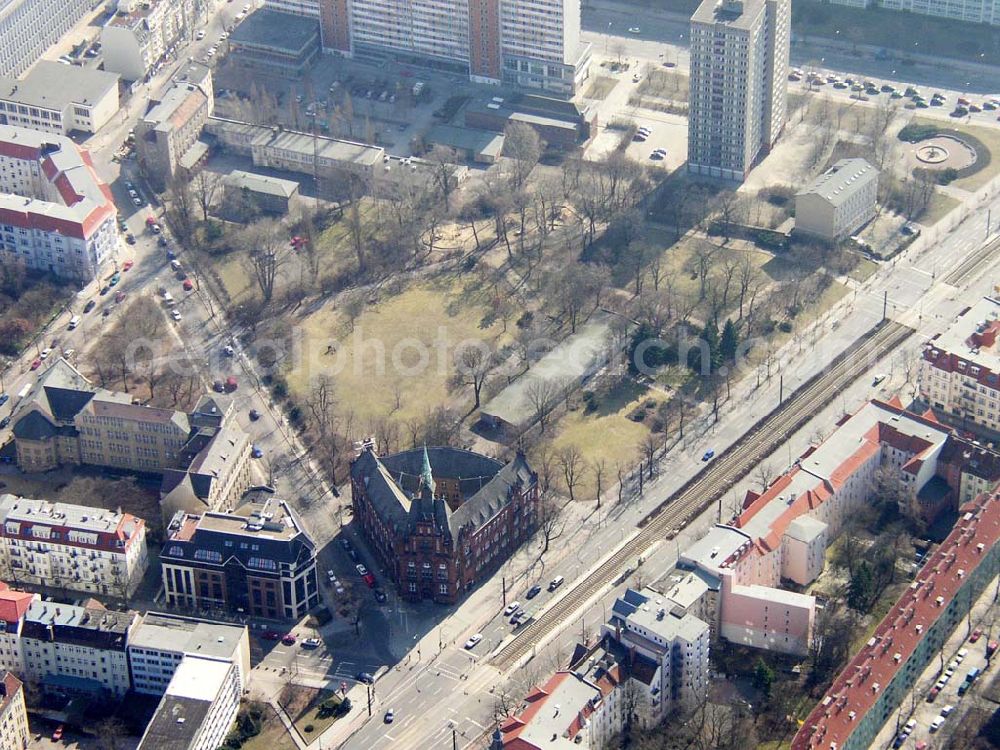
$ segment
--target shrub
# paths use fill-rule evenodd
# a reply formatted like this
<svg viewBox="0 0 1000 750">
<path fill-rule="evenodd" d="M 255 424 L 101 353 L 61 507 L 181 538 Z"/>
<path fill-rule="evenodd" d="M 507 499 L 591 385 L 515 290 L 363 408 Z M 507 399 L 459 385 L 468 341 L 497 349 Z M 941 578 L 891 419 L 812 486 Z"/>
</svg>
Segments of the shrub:
<svg viewBox="0 0 1000 750">
<path fill-rule="evenodd" d="M 304 726 L 304 732 L 308 734 L 309 733 L 311 733 L 316 730 L 313 724 L 308 724 Z"/>
<path fill-rule="evenodd" d="M 940 131 L 936 126 L 924 124 L 919 124 L 911 122 L 902 128 L 898 135 L 899 139 L 906 142 L 915 143 L 926 139 L 932 137 Z"/>
<path fill-rule="evenodd" d="M 792 323 L 789 321 L 783 321 L 777 325 L 780 330 L 785 333 L 789 333 L 792 331 L 793 327 Z"/>
</svg>

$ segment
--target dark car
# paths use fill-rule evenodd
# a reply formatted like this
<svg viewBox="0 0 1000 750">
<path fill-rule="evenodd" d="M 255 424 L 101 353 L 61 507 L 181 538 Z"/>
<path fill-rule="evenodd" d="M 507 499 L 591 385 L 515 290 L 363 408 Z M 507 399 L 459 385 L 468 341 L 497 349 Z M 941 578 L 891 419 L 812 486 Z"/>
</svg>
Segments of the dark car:
<svg viewBox="0 0 1000 750">
<path fill-rule="evenodd" d="M 96 302 L 93 300 L 89 300 L 85 305 L 83 309 L 83 313 L 88 313 L 96 307 Z"/>
<path fill-rule="evenodd" d="M 169 244 L 168 243 L 167 239 L 163 236 L 161 235 L 158 239 L 158 245 L 161 247 L 165 247 Z"/>
<path fill-rule="evenodd" d="M 252 448 L 251 454 L 252 458 L 258 459 L 263 457 L 263 451 L 258 447 L 255 444 Z"/>
<path fill-rule="evenodd" d="M 950 114 L 951 117 L 956 118 L 967 116 L 969 112 L 965 107 L 958 106 Z"/>
<path fill-rule="evenodd" d="M 296 641 L 296 636 L 292 633 L 288 633 L 281 638 L 281 642 L 285 645 L 294 645 Z"/>
<path fill-rule="evenodd" d="M 387 596 L 385 592 L 381 589 L 375 589 L 374 594 L 376 601 L 381 603 L 387 601 Z"/>
<path fill-rule="evenodd" d="M 166 253 L 168 259 L 170 260 L 174 260 L 177 258 L 177 254 L 172 250 L 168 249 Z"/>
<path fill-rule="evenodd" d="M 370 673 L 364 672 L 359 672 L 356 676 L 356 680 L 363 683 L 370 684 L 374 684 L 374 677 Z"/>
<path fill-rule="evenodd" d="M 261 416 L 259 412 L 255 409 L 251 409 L 249 412 L 249 418 L 253 421 L 257 421 Z"/>
<path fill-rule="evenodd" d="M 1 393 L 3 394 L 0 394 L 0 406 L 1 406 L 6 403 L 9 399 L 9 395 L 5 393 Z"/>
<path fill-rule="evenodd" d="M 0 422 L 0 429 L 6 428 L 10 424 L 11 420 L 11 416 L 9 415 L 3 418 Z"/>
<path fill-rule="evenodd" d="M 100 290 L 99 294 L 102 296 L 106 295 L 110 291 L 110 287 L 109 286 L 105 286 L 100 289 Z"/>
<path fill-rule="evenodd" d="M 710 461 L 715 455 L 714 449 L 708 449 L 703 455 L 701 459 L 704 462 Z"/>
<path fill-rule="evenodd" d="M 126 242 L 131 245 L 137 244 L 136 243 L 136 239 L 134 235 L 135 234 L 129 233 L 126 236 Z"/>
<path fill-rule="evenodd" d="M 281 636 L 279 632 L 273 631 L 269 631 L 264 633 L 262 637 L 266 640 L 276 641 L 280 640 Z"/>
<path fill-rule="evenodd" d="M 340 545 L 346 550 L 350 550 L 351 546 L 350 540 L 343 536 L 340 540 Z"/>
<path fill-rule="evenodd" d="M 526 599 L 531 599 L 538 595 L 542 590 L 540 585 L 536 584 L 529 588 L 525 595 Z"/>
</svg>

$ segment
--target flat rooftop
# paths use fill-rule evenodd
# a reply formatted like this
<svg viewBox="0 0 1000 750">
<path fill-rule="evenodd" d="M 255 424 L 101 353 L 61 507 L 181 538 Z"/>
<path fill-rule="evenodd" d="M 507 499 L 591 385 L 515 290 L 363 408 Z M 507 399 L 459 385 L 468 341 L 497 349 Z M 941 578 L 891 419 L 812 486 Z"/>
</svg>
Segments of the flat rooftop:
<svg viewBox="0 0 1000 750">
<path fill-rule="evenodd" d="M 724 26 L 730 28 L 740 30 L 750 30 L 758 17 L 765 9 L 764 0 L 703 0 L 690 19 L 692 23 Z"/>
<path fill-rule="evenodd" d="M 78 66 L 69 66 L 53 61 L 42 60 L 38 62 L 22 80 L 0 76 L 0 99 L 12 101 L 29 106 L 62 111 L 72 104 L 91 106 L 106 96 L 108 92 L 118 87 L 119 74 Z"/>
<path fill-rule="evenodd" d="M 309 45 L 319 34 L 319 23 L 317 19 L 280 12 L 264 8 L 256 10 L 234 29 L 229 40 L 231 44 L 295 52 L 296 53 Z"/>
<path fill-rule="evenodd" d="M 241 170 L 233 170 L 224 179 L 225 185 L 241 189 L 245 189 L 253 192 L 287 198 L 292 197 L 300 185 L 294 181 Z"/>
<path fill-rule="evenodd" d="M 927 348 L 954 355 L 961 360 L 989 369 L 993 375 L 1000 374 L 1000 348 L 996 329 L 1000 329 L 1000 300 L 985 297 L 979 300 L 958 317 L 955 323 L 928 343 Z M 992 387 L 998 387 L 996 380 Z M 924 358 L 928 358 L 926 349 Z"/>
<path fill-rule="evenodd" d="M 0 498 L 0 520 L 7 522 L 17 522 L 46 525 L 96 533 L 112 533 L 117 531 L 122 522 L 133 517 L 112 511 L 84 506 L 19 497 L 11 494 L 2 494 Z"/>
<path fill-rule="evenodd" d="M 156 650 L 226 659 L 230 659 L 239 646 L 245 634 L 245 627 L 219 622 L 201 620 L 175 615 L 151 612 L 146 614 L 138 625 L 134 628 L 129 640 L 130 647 L 146 648 Z"/>
</svg>

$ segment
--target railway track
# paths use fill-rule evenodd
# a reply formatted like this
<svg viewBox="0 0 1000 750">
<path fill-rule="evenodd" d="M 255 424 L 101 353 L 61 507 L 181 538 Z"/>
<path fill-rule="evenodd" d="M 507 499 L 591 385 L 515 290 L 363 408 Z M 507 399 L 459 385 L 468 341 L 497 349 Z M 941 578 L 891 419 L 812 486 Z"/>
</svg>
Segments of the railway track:
<svg viewBox="0 0 1000 750">
<path fill-rule="evenodd" d="M 568 593 L 493 655 L 489 662 L 502 671 L 509 669 L 576 612 L 582 605 L 609 584 L 655 542 L 671 536 L 692 518 L 714 503 L 737 482 L 748 474 L 759 461 L 770 454 L 825 406 L 842 390 L 867 371 L 869 363 L 900 345 L 914 330 L 890 321 L 879 325 L 857 340 L 849 350 L 835 359 L 831 366 L 802 385 L 782 404 L 761 419 L 729 448 L 643 519 L 640 531 L 587 577 L 577 582 Z"/>
<path fill-rule="evenodd" d="M 945 282 L 954 286 L 960 286 L 964 284 L 974 272 L 980 270 L 982 263 L 993 253 L 1000 250 L 1000 237 L 992 241 L 988 242 L 964 261 L 944 278 Z"/>
</svg>

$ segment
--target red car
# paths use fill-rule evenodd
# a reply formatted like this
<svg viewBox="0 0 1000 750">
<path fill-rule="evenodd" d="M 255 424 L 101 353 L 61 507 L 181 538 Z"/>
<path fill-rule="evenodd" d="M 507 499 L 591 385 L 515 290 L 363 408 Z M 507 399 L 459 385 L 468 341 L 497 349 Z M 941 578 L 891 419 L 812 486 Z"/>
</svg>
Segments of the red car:
<svg viewBox="0 0 1000 750">
<path fill-rule="evenodd" d="M 60 724 L 54 731 L 51 737 L 52 741 L 59 741 L 63 738 L 64 730 L 64 725 Z"/>
<path fill-rule="evenodd" d="M 275 631 L 269 631 L 263 634 L 264 639 L 273 641 L 277 641 L 281 639 L 281 635 Z"/>
<path fill-rule="evenodd" d="M 281 642 L 285 645 L 294 645 L 296 641 L 296 637 L 293 633 L 289 633 L 282 637 Z"/>
<path fill-rule="evenodd" d="M 123 265 L 123 271 L 129 271 L 134 265 L 134 261 L 130 260 L 127 260 Z"/>
<path fill-rule="evenodd" d="M 370 571 L 363 576 L 364 581 L 369 588 L 375 588 L 376 584 L 376 580 L 374 575 Z"/>
<path fill-rule="evenodd" d="M 193 290 L 194 286 L 190 279 L 185 279 L 182 285 L 184 290 L 189 292 Z"/>
<path fill-rule="evenodd" d="M 126 297 L 126 293 L 123 291 L 118 291 L 115 296 L 115 302 L 120 303 L 124 301 Z"/>
<path fill-rule="evenodd" d="M 969 639 L 969 643 L 975 643 L 981 638 L 982 634 L 981 629 L 977 628 L 973 630 L 973 631 Z"/>
<path fill-rule="evenodd" d="M 41 365 L 41 359 L 36 358 L 31 364 L 30 369 L 33 371 L 38 369 Z"/>
</svg>

